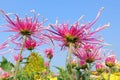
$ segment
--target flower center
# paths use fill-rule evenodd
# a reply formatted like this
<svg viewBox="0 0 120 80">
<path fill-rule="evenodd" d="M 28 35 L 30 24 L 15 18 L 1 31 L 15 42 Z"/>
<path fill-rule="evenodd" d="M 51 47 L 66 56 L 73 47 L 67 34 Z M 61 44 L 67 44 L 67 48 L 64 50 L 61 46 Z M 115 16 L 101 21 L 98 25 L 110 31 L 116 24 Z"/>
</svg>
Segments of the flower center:
<svg viewBox="0 0 120 80">
<path fill-rule="evenodd" d="M 28 30 L 24 30 L 20 31 L 21 34 L 26 36 L 30 36 L 31 34 L 32 33 Z"/>
<path fill-rule="evenodd" d="M 26 49 L 30 50 L 33 50 L 35 48 L 33 47 L 30 47 Z"/>
<path fill-rule="evenodd" d="M 107 61 L 106 66 L 111 67 L 113 67 L 115 64 L 116 63 L 108 62 Z"/>
<path fill-rule="evenodd" d="M 77 42 L 78 38 L 71 35 L 68 35 L 65 37 L 67 43 L 68 42 L 73 43 Z"/>
<path fill-rule="evenodd" d="M 93 60 L 95 59 L 90 58 L 86 59 L 87 64 L 88 63 L 91 63 L 95 61 Z"/>
<path fill-rule="evenodd" d="M 86 52 L 92 52 L 92 49 L 88 49 L 90 48 L 86 49 Z"/>
</svg>

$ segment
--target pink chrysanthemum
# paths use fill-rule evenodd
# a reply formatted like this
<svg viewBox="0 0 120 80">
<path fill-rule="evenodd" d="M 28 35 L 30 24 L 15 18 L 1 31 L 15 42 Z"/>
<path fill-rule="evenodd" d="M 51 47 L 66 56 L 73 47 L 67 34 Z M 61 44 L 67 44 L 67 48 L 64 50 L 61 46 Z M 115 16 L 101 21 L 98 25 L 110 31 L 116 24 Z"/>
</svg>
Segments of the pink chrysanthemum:
<svg viewBox="0 0 120 80">
<path fill-rule="evenodd" d="M 49 62 L 44 62 L 44 67 L 46 68 L 50 66 Z"/>
<path fill-rule="evenodd" d="M 116 60 L 117 60 L 115 56 L 116 55 L 108 55 L 110 56 L 106 57 L 105 62 L 106 66 L 110 67 L 110 68 L 114 66 L 115 66 Z"/>
<path fill-rule="evenodd" d="M 6 79 L 11 76 L 11 74 L 5 71 L 0 67 L 0 79 L 4 79 L 2 80 Z"/>
<path fill-rule="evenodd" d="M 45 36 L 44 37 L 42 31 L 46 28 L 43 28 L 43 26 L 44 20 L 43 22 L 39 22 L 38 19 L 38 17 L 35 13 L 34 17 L 30 17 L 26 16 L 24 18 L 20 18 L 17 14 L 13 14 L 15 15 L 15 20 L 12 19 L 8 16 L 10 15 L 7 15 L 4 11 L 0 10 L 0 12 L 5 18 L 5 19 L 8 23 L 4 26 L 3 27 L 8 29 L 3 31 L 6 32 L 13 32 L 17 33 L 11 36 L 9 36 L 9 40 L 7 40 L 8 44 L 10 42 L 16 43 L 14 44 L 18 44 L 19 43 L 15 40 L 20 40 L 21 39 L 25 36 L 28 38 L 33 37 L 38 39 L 40 43 L 46 41 Z M 2 47 L 3 44 L 3 47 L 4 47 L 3 43 L 2 45 L 0 45 L 1 49 Z"/>
<path fill-rule="evenodd" d="M 14 55 L 14 60 L 17 61 L 22 61 L 23 59 L 22 55 L 18 54 L 16 55 Z"/>
<path fill-rule="evenodd" d="M 7 72 L 3 72 L 0 76 L 0 78 L 5 79 L 6 79 L 11 75 Z"/>
<path fill-rule="evenodd" d="M 63 42 L 62 43 L 61 47 L 62 45 L 62 47 L 69 46 L 70 43 L 73 43 L 75 47 L 78 46 L 82 45 L 80 44 L 93 43 L 98 43 L 102 41 L 98 38 L 98 35 L 96 38 L 95 33 L 99 32 L 99 31 L 104 29 L 108 27 L 109 25 L 110 24 L 103 25 L 105 26 L 100 27 L 94 31 L 91 30 L 92 25 L 97 21 L 103 9 L 102 7 L 98 13 L 95 19 L 94 21 L 93 19 L 93 22 L 87 24 L 81 25 L 80 25 L 78 21 L 74 23 L 74 24 L 70 26 L 69 24 L 63 24 L 65 23 L 61 24 L 57 24 L 53 25 L 53 24 L 49 26 L 51 26 L 53 30 L 49 30 L 51 33 L 50 37 L 49 35 L 50 38 L 55 40 Z"/>
<path fill-rule="evenodd" d="M 42 44 L 42 42 L 40 43 L 39 41 L 39 43 L 35 40 L 31 38 L 28 38 L 25 42 L 25 48 L 29 50 L 33 50 L 38 46 Z"/>
<path fill-rule="evenodd" d="M 104 72 L 105 70 L 105 65 L 99 62 L 97 62 L 95 66 L 96 67 L 96 71 L 100 73 Z"/>
<path fill-rule="evenodd" d="M 76 67 L 77 66 L 77 62 L 76 59 L 72 59 L 71 63 L 72 67 Z"/>
<path fill-rule="evenodd" d="M 79 66 L 82 70 L 83 69 L 87 68 L 87 64 L 85 60 L 80 60 L 79 62 Z"/>
<path fill-rule="evenodd" d="M 85 45 L 81 48 L 78 49 L 77 52 L 74 53 L 74 55 L 81 59 L 86 61 L 87 63 L 91 63 L 95 61 L 96 60 L 100 60 L 100 58 L 101 60 L 100 55 L 102 52 L 100 51 L 103 51 L 99 49 L 102 48 L 96 45 L 91 45 L 87 44 Z"/>
<path fill-rule="evenodd" d="M 44 49 L 46 50 L 44 51 L 47 58 L 51 59 L 53 56 L 53 49 L 49 48 L 48 49 Z"/>
</svg>

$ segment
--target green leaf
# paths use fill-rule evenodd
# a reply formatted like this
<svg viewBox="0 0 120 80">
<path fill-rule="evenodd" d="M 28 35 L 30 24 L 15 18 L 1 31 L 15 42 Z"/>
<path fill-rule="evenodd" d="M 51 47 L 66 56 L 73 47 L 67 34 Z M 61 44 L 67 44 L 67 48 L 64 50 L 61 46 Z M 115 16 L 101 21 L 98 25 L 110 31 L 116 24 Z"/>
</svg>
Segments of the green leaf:
<svg viewBox="0 0 120 80">
<path fill-rule="evenodd" d="M 2 57 L 2 61 L 1 62 L 0 67 L 6 71 L 10 71 L 14 66 L 10 61 L 9 63 L 5 57 Z"/>
<path fill-rule="evenodd" d="M 57 77 L 57 80 L 64 80 L 59 77 Z"/>
<path fill-rule="evenodd" d="M 7 59 L 4 57 L 2 57 L 2 62 L 5 63 L 7 62 Z"/>
</svg>

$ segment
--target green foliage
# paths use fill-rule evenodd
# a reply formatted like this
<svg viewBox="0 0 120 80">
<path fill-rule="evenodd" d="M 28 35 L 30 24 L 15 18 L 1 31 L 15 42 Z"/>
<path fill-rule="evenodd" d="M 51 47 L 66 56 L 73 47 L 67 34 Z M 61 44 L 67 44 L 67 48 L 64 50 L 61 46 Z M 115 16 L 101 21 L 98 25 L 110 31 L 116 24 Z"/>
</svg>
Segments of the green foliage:
<svg viewBox="0 0 120 80">
<path fill-rule="evenodd" d="M 112 66 L 114 67 L 111 67 L 110 71 L 111 69 L 111 73 L 114 73 L 118 71 L 117 67 L 116 66 Z"/>
<path fill-rule="evenodd" d="M 67 70 L 64 69 L 59 67 L 54 67 L 59 70 L 59 77 L 58 75 L 57 80 L 72 80 L 72 77 Z"/>
<path fill-rule="evenodd" d="M 75 70 L 76 68 L 76 80 L 80 80 L 81 76 L 82 76 L 82 72 L 80 71 L 80 67 L 76 67 Z"/>
<path fill-rule="evenodd" d="M 2 61 L 0 62 L 0 66 L 3 70 L 8 71 L 9 71 L 15 66 L 4 57 L 2 57 Z"/>
</svg>

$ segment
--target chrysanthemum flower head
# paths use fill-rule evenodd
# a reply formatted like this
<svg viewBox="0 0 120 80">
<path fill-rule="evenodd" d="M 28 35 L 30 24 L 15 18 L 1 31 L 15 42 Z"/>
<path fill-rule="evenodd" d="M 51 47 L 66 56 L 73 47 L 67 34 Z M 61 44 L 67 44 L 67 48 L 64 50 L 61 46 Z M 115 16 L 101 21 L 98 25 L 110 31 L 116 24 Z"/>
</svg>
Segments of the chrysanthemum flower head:
<svg viewBox="0 0 120 80">
<path fill-rule="evenodd" d="M 30 17 L 26 16 L 24 18 L 20 18 L 17 14 L 13 14 L 15 15 L 15 20 L 11 19 L 8 14 L 7 15 L 4 11 L 0 10 L 0 11 L 5 18 L 5 19 L 8 23 L 7 22 L 6 27 L 9 29 L 4 31 L 13 32 L 15 32 L 20 35 L 26 36 L 30 36 L 42 29 L 42 23 L 39 22 L 37 16 L 35 15 L 34 17 Z"/>
<path fill-rule="evenodd" d="M 22 38 L 23 40 L 25 36 L 27 38 L 25 39 L 30 38 L 34 38 L 38 40 L 39 43 L 48 41 L 43 34 L 43 30 L 47 29 L 43 27 L 43 25 L 45 21 L 46 20 L 44 20 L 40 22 L 39 22 L 38 18 L 38 14 L 37 16 L 35 12 L 34 11 L 34 15 L 33 17 L 29 17 L 26 15 L 25 17 L 21 18 L 16 14 L 12 14 L 15 16 L 15 19 L 12 19 L 9 15 L 4 12 L 5 11 L 0 10 L 0 12 L 4 17 L 7 22 L 7 24 L 3 25 L 2 29 L 3 28 L 7 28 L 7 29 L 2 31 L 7 32 L 14 32 L 14 35 L 10 36 L 12 35 L 9 36 L 9 40 L 6 41 L 7 44 L 12 42 L 13 43 L 18 45 L 18 41 L 15 40 L 23 41 Z M 1 48 L 3 48 L 5 43 L 4 43 L 0 45 Z M 21 43 L 20 41 L 19 43 Z"/>
<path fill-rule="evenodd" d="M 48 49 L 44 49 L 46 50 L 44 51 L 47 58 L 51 59 L 53 56 L 53 49 L 49 48 Z"/>
<path fill-rule="evenodd" d="M 72 59 L 71 63 L 72 67 L 76 67 L 77 66 L 77 62 L 76 59 Z"/>
<path fill-rule="evenodd" d="M 36 41 L 34 39 L 30 38 L 28 38 L 25 42 L 25 48 L 29 50 L 33 50 L 37 45 Z"/>
<path fill-rule="evenodd" d="M 12 75 L 10 73 L 5 71 L 1 68 L 0 69 L 0 79 L 4 79 L 2 80 L 6 79 Z"/>
<path fill-rule="evenodd" d="M 95 34 L 100 31 L 108 27 L 110 25 L 108 24 L 107 24 L 103 26 L 98 28 L 94 31 L 91 30 L 92 25 L 97 21 L 103 9 L 104 8 L 101 8 L 96 17 L 93 21 L 93 22 L 81 25 L 78 21 L 71 25 L 67 23 L 57 24 L 53 24 L 49 25 L 51 26 L 53 30 L 50 30 L 49 28 L 49 30 L 51 34 L 52 35 L 48 35 L 50 38 L 55 40 L 63 42 L 61 43 L 63 44 L 60 46 L 64 47 L 68 47 L 72 42 L 73 46 L 77 47 L 75 46 L 80 46 L 85 44 L 88 43 L 99 43 L 103 41 L 97 37 L 95 37 Z"/>
<path fill-rule="evenodd" d="M 11 75 L 7 72 L 3 72 L 0 76 L 1 79 L 6 79 Z"/>
<path fill-rule="evenodd" d="M 96 67 L 96 71 L 99 73 L 103 73 L 105 70 L 105 65 L 99 62 L 97 62 L 95 66 Z"/>
<path fill-rule="evenodd" d="M 19 54 L 15 55 L 14 56 L 14 60 L 17 61 L 22 61 L 23 60 L 23 56 Z"/>
<path fill-rule="evenodd" d="M 80 68 L 83 69 L 87 68 L 87 64 L 85 60 L 80 60 L 79 63 Z"/>
<path fill-rule="evenodd" d="M 44 62 L 44 67 L 46 68 L 50 66 L 49 62 Z"/>
<path fill-rule="evenodd" d="M 83 48 L 79 48 L 76 53 L 75 51 L 74 54 L 74 55 L 81 59 L 86 61 L 87 63 L 91 63 L 97 60 L 100 60 L 102 58 L 100 57 L 101 51 L 100 47 L 101 49 L 101 47 L 97 45 L 93 44 L 87 44 L 83 46 L 81 47 Z"/>
<path fill-rule="evenodd" d="M 109 55 L 105 60 L 105 62 L 106 66 L 110 67 L 110 68 L 114 66 L 115 66 L 116 60 L 116 59 L 115 55 Z"/>
</svg>

